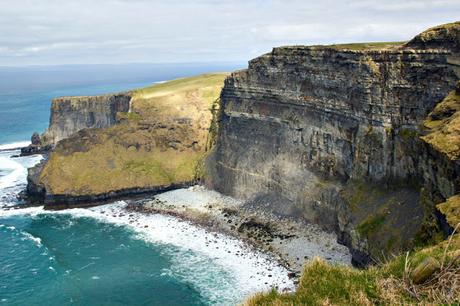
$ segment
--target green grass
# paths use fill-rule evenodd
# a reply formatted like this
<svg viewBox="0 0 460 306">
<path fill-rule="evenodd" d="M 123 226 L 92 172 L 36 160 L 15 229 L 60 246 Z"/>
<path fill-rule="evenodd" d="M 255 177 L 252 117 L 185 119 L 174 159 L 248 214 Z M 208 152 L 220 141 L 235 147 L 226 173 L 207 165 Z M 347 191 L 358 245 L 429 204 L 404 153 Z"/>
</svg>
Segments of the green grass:
<svg viewBox="0 0 460 306">
<path fill-rule="evenodd" d="M 382 227 L 381 226 L 385 223 L 385 215 L 381 214 L 375 214 L 377 215 L 370 216 L 360 223 L 357 227 L 357 229 L 358 233 L 364 237 L 368 237 L 368 236 L 373 234 L 378 230 Z"/>
<path fill-rule="evenodd" d="M 49 193 L 75 195 L 101 194 L 109 191 L 130 188 L 148 188 L 179 183 L 191 182 L 202 175 L 199 166 L 210 146 L 209 137 L 213 114 L 210 110 L 217 107 L 214 102 L 218 99 L 226 74 L 218 73 L 179 79 L 132 91 L 132 112 L 118 114 L 119 124 L 105 129 L 84 130 L 58 143 L 41 173 L 40 180 Z M 215 133 L 214 126 L 210 132 Z"/>
<path fill-rule="evenodd" d="M 128 112 L 130 113 L 124 112 L 126 113 L 118 113 L 117 118 L 119 121 L 125 120 L 133 122 L 137 122 L 136 123 L 142 120 L 142 116 L 140 114 L 133 112 Z"/>
<path fill-rule="evenodd" d="M 378 297 L 376 274 L 373 270 L 359 270 L 343 266 L 331 265 L 320 259 L 315 258 L 305 266 L 299 285 L 295 294 L 281 294 L 274 290 L 268 293 L 256 295 L 246 302 L 246 306 L 261 305 L 347 305 L 363 305 L 370 303 Z"/>
<path fill-rule="evenodd" d="M 214 73 L 212 74 L 205 74 L 193 77 L 181 78 L 174 80 L 162 83 L 157 84 L 143 88 L 132 91 L 135 97 L 139 98 L 143 98 L 153 96 L 158 96 L 167 94 L 175 92 L 179 92 L 196 89 L 197 88 L 221 86 L 224 78 L 229 74 L 227 73 Z M 206 97 L 211 99 L 216 97 L 209 92 Z"/>
<path fill-rule="evenodd" d="M 398 135 L 401 137 L 406 140 L 412 139 L 418 136 L 418 131 L 414 129 L 402 128 L 400 130 L 399 128 Z"/>
<path fill-rule="evenodd" d="M 399 41 L 401 42 L 375 42 L 355 43 L 337 44 L 327 45 L 327 47 L 333 48 L 339 50 L 352 50 L 357 51 L 374 50 L 378 50 L 392 48 L 396 47 L 401 46 L 406 42 L 403 41 Z"/>
<path fill-rule="evenodd" d="M 323 260 L 316 258 L 305 265 L 298 287 L 294 293 L 280 293 L 275 290 L 263 293 L 259 293 L 246 300 L 244 306 L 310 305 L 419 305 L 442 305 L 444 301 L 419 291 L 421 300 L 417 300 L 406 291 L 404 278 L 406 261 L 406 255 L 401 255 L 391 259 L 386 263 L 360 270 L 346 266 L 329 264 Z M 447 244 L 447 240 L 432 247 L 417 250 L 409 254 L 408 259 L 409 267 L 414 268 L 426 258 L 431 256 L 441 261 Z M 452 254 L 451 252 L 460 248 L 460 236 L 456 235 L 449 246 L 447 254 Z M 445 257 L 451 261 L 452 255 Z"/>
<path fill-rule="evenodd" d="M 444 202 L 440 204 L 437 205 L 437 208 L 445 215 L 448 222 L 452 227 L 455 227 L 459 222 L 460 224 L 460 195 L 456 195 L 449 198 Z"/>
<path fill-rule="evenodd" d="M 436 105 L 435 109 L 430 113 L 424 122 L 424 126 L 427 130 L 427 134 L 420 139 L 428 143 L 436 149 L 447 156 L 452 160 L 456 160 L 460 159 L 460 96 L 457 91 L 454 90 L 442 101 Z M 456 86 L 460 89 L 460 81 Z"/>
</svg>

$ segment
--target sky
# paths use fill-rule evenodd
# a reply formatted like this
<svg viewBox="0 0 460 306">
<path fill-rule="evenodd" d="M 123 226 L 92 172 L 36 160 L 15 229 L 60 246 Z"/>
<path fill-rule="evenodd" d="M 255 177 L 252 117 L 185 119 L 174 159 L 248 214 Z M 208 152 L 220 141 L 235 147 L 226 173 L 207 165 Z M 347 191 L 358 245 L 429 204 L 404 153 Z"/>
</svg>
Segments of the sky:
<svg viewBox="0 0 460 306">
<path fill-rule="evenodd" d="M 324 44 L 375 41 L 396 41 L 407 40 L 429 27 L 439 24 L 460 20 L 460 0 L 283 0 L 236 0 L 232 1 L 204 0 L 169 0 L 165 1 L 131 0 L 0 0 L 0 66 L 83 64 L 158 63 L 243 62 L 270 51 L 274 46 Z"/>
</svg>

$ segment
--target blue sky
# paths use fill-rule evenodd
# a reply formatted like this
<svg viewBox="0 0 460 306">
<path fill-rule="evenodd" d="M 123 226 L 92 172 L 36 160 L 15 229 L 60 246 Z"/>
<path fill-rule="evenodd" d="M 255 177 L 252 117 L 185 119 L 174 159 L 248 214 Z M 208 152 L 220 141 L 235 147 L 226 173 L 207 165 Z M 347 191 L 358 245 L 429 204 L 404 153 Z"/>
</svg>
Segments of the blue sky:
<svg viewBox="0 0 460 306">
<path fill-rule="evenodd" d="M 277 1 L 245 0 L 223 1 L 211 0 L 181 1 L 177 0 L 159 1 L 136 0 L 0 0 L 0 66 L 44 65 L 55 64 L 100 64 L 144 62 L 158 63 L 185 62 L 237 62 L 246 61 L 271 50 L 274 46 L 298 44 L 324 44 L 346 42 L 407 40 L 428 27 L 460 19 L 460 0 L 381 0 L 377 1 L 363 0 L 322 0 L 308 1 L 293 0 Z"/>
</svg>

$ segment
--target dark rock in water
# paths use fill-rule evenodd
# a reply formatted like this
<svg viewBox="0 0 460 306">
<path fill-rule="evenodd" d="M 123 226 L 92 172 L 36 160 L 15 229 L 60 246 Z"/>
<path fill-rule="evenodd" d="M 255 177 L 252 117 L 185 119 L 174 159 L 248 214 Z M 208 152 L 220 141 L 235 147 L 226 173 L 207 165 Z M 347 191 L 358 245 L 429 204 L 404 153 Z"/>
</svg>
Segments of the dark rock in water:
<svg viewBox="0 0 460 306">
<path fill-rule="evenodd" d="M 31 138 L 31 141 L 32 145 L 37 146 L 41 145 L 41 140 L 40 135 L 36 132 L 34 132 Z"/>
<path fill-rule="evenodd" d="M 21 152 L 20 156 L 26 156 L 40 154 L 46 154 L 50 152 L 53 148 L 53 144 L 51 143 L 45 143 L 44 139 L 36 132 L 35 131 L 31 137 L 31 143 L 28 147 L 21 148 Z"/>
<path fill-rule="evenodd" d="M 50 144 L 44 145 L 36 145 L 32 144 L 26 147 L 22 148 L 21 147 L 21 152 L 20 156 L 26 156 L 40 154 L 45 154 L 49 153 L 52 149 L 54 147 Z"/>
<path fill-rule="evenodd" d="M 27 184 L 27 191 L 28 197 L 32 199 L 36 199 L 37 201 L 41 201 L 44 196 L 45 192 L 44 188 L 39 183 L 39 178 L 41 170 L 45 164 L 46 162 L 46 157 L 42 161 L 35 165 L 35 166 L 28 169 Z"/>
</svg>

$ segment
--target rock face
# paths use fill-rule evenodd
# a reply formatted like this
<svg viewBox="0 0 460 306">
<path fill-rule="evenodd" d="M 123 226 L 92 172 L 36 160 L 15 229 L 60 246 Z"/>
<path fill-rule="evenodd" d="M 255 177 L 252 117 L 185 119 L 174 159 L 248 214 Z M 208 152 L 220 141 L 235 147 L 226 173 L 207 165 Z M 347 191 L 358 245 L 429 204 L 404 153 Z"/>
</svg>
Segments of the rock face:
<svg viewBox="0 0 460 306">
<path fill-rule="evenodd" d="M 132 90 L 129 95 L 124 94 L 90 97 L 76 97 L 55 99 L 52 104 L 50 126 L 39 142 L 53 144 L 53 148 L 46 160 L 29 170 L 28 181 L 28 194 L 33 196 L 50 208 L 59 208 L 96 202 L 126 196 L 158 192 L 189 185 L 199 180 L 202 161 L 209 146 L 210 140 L 209 134 L 213 113 L 209 110 L 215 106 L 227 74 L 223 73 L 216 73 L 175 80 L 140 89 Z M 36 144 L 29 149 L 37 148 Z"/>
<path fill-rule="evenodd" d="M 405 45 L 408 47 L 419 49 L 441 49 L 448 50 L 453 53 L 458 55 L 460 52 L 460 33 L 459 22 L 450 23 L 442 25 L 431 28 L 423 32 L 415 37 Z"/>
<path fill-rule="evenodd" d="M 127 94 L 118 94 L 116 95 L 88 96 L 78 97 L 64 97 L 53 99 L 51 108 L 50 123 L 49 127 L 42 137 L 45 143 L 51 144 L 55 144 L 60 140 L 66 138 L 84 128 L 105 128 L 114 125 L 117 121 L 117 112 L 128 112 L 130 108 L 131 95 Z"/>
<path fill-rule="evenodd" d="M 355 261 L 365 263 L 365 255 L 386 247 L 391 250 L 407 246 L 421 226 L 422 220 L 434 205 L 424 205 L 418 195 L 422 185 L 429 199 L 446 198 L 459 191 L 459 165 L 420 139 L 420 125 L 430 111 L 454 88 L 459 76 L 456 52 L 459 42 L 448 37 L 424 38 L 423 43 L 415 39 L 407 45 L 385 50 L 343 50 L 327 47 L 282 47 L 250 61 L 248 69 L 233 73 L 226 81 L 221 96 L 222 115 L 215 153 L 208 161 L 208 186 L 226 194 L 256 201 L 278 201 L 279 213 L 303 218 L 338 232 L 342 240 L 354 250 Z M 414 232 L 408 235 L 395 234 L 391 241 L 375 236 L 384 226 L 392 227 L 399 226 L 403 232 Z M 442 48 L 434 48 L 444 41 L 450 41 Z M 407 214 L 399 221 L 401 210 Z M 381 190 L 385 196 L 377 196 Z"/>
<path fill-rule="evenodd" d="M 33 155 L 38 154 L 45 154 L 49 152 L 52 148 L 52 144 L 46 144 L 42 143 L 42 140 L 40 135 L 36 132 L 35 131 L 31 137 L 31 143 L 29 146 L 21 148 L 21 156 Z"/>
</svg>

